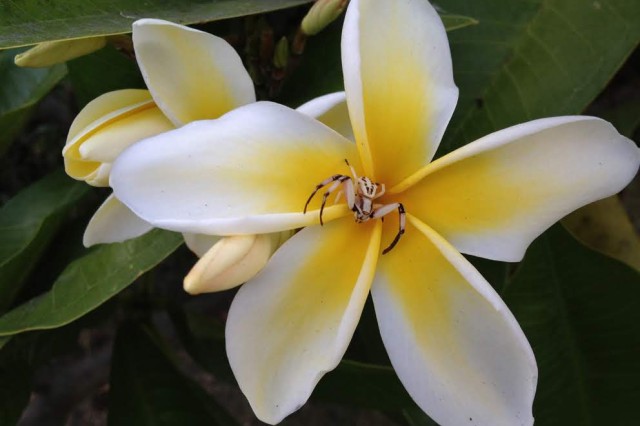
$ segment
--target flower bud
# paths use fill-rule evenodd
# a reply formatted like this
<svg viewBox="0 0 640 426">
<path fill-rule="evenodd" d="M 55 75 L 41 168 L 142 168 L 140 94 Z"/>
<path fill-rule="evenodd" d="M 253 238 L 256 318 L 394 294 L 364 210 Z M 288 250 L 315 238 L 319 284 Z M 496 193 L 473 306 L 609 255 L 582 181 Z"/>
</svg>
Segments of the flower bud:
<svg viewBox="0 0 640 426">
<path fill-rule="evenodd" d="M 338 18 L 347 6 L 348 0 L 317 0 L 303 19 L 301 26 L 302 32 L 308 36 L 317 34 L 337 18 Z"/>
<path fill-rule="evenodd" d="M 253 235 L 247 235 L 223 237 L 208 250 L 193 267 L 184 280 L 184 290 L 193 295 L 230 289 L 251 279 L 262 269 L 279 246 L 291 236 L 291 231 L 277 233 Z"/>
<path fill-rule="evenodd" d="M 273 64 L 276 68 L 281 69 L 285 69 L 287 66 L 290 53 L 289 48 L 289 43 L 286 37 L 282 37 L 276 45 L 273 60 Z"/>
<path fill-rule="evenodd" d="M 34 68 L 47 67 L 86 55 L 94 52 L 104 47 L 107 41 L 103 35 L 98 37 L 93 37 L 70 40 L 49 41 L 38 44 L 26 51 L 15 56 L 14 62 L 17 66 Z"/>
<path fill-rule="evenodd" d="M 173 129 L 174 127 L 155 104 L 148 91 L 128 89 L 107 93 L 90 102 L 78 115 L 71 126 L 65 146 L 62 152 L 64 158 L 65 170 L 72 178 L 85 181 L 92 186 L 107 186 L 112 163 L 125 148 L 142 139 Z"/>
</svg>

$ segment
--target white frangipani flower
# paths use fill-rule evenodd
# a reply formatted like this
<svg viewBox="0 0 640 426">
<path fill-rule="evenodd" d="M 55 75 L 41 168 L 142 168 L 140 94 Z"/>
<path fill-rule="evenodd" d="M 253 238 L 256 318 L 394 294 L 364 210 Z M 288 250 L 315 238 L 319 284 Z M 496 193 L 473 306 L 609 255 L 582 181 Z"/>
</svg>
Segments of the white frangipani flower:
<svg viewBox="0 0 640 426">
<path fill-rule="evenodd" d="M 519 261 L 532 240 L 565 214 L 585 204 L 618 192 L 635 176 L 640 162 L 640 150 L 608 123 L 597 118 L 574 116 L 535 120 L 488 135 L 430 163 L 457 102 L 449 47 L 441 20 L 426 0 L 351 0 L 345 19 L 342 44 L 346 97 L 355 143 L 301 113 L 270 103 L 256 103 L 239 108 L 215 120 L 198 122 L 148 139 L 124 151 L 112 167 L 111 182 L 116 195 L 138 215 L 156 226 L 183 232 L 218 235 L 243 235 L 277 232 L 305 227 L 281 246 L 258 275 L 239 290 L 229 312 L 226 331 L 227 353 L 238 383 L 260 420 L 275 424 L 303 405 L 324 373 L 336 367 L 346 350 L 370 290 L 385 347 L 399 378 L 419 406 L 441 425 L 530 425 L 538 372 L 531 348 L 512 314 L 490 285 L 460 253 L 466 253 L 502 261 Z M 326 99 L 312 108 L 328 112 L 332 107 Z"/>
</svg>

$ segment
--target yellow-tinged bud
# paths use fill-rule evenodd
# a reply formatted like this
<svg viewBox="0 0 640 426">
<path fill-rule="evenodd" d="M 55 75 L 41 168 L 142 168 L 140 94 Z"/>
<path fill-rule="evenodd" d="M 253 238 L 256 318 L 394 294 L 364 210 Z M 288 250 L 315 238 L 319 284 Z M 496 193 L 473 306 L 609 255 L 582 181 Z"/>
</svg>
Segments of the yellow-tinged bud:
<svg viewBox="0 0 640 426">
<path fill-rule="evenodd" d="M 89 103 L 78 115 L 72 124 L 62 153 L 67 174 L 76 180 L 83 180 L 94 186 L 108 186 L 111 164 L 123 150 L 140 140 L 175 128 L 155 104 L 148 91 L 130 89 L 106 93 Z"/>
<path fill-rule="evenodd" d="M 98 37 L 94 37 L 70 40 L 52 41 L 45 42 L 38 44 L 26 51 L 15 56 L 14 61 L 17 66 L 34 68 L 47 67 L 86 55 L 102 48 L 106 45 L 107 39 L 103 36 Z"/>
<path fill-rule="evenodd" d="M 348 0 L 317 0 L 303 19 L 301 26 L 302 32 L 307 35 L 314 35 L 318 33 L 340 16 L 348 4 Z"/>
<path fill-rule="evenodd" d="M 237 286 L 253 278 L 266 264 L 274 252 L 293 234 L 289 231 L 277 233 L 254 235 L 231 236 L 222 238 L 207 251 L 194 266 L 184 280 L 184 290 L 193 295 L 210 292 L 226 290 Z"/>
<path fill-rule="evenodd" d="M 285 69 L 287 66 L 290 53 L 289 47 L 289 43 L 286 37 L 282 37 L 276 45 L 275 50 L 273 61 L 274 66 L 279 69 Z"/>
</svg>

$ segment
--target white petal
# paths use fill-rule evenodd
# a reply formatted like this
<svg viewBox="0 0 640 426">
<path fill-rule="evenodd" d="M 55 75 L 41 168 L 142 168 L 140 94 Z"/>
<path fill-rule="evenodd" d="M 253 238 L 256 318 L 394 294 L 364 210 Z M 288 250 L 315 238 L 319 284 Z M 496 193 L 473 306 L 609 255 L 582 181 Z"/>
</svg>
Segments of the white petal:
<svg viewBox="0 0 640 426">
<path fill-rule="evenodd" d="M 280 248 L 258 276 L 240 288 L 229 312 L 226 331 L 227 353 L 236 379 L 258 418 L 273 425 L 303 405 L 324 373 L 336 367 L 348 346 L 362 311 L 374 273 L 380 245 L 380 221 L 356 225 L 351 217 L 330 222 L 323 227 L 315 226 L 303 229 Z"/>
<path fill-rule="evenodd" d="M 132 212 L 112 194 L 105 201 L 96 212 L 91 219 L 85 231 L 83 239 L 83 243 L 86 248 L 96 244 L 120 242 L 140 236 L 153 229 L 152 225 L 142 220 Z"/>
<path fill-rule="evenodd" d="M 431 160 L 437 148 L 457 102 L 458 90 L 453 81 L 451 56 L 445 29 L 437 13 L 428 1 L 396 0 L 352 0 L 347 10 L 342 37 L 342 59 L 348 105 L 356 141 L 368 176 L 391 187 L 417 171 Z"/>
<path fill-rule="evenodd" d="M 527 247 L 544 230 L 567 214 L 581 206 L 616 193 L 626 186 L 637 172 L 640 161 L 640 151 L 633 142 L 620 135 L 611 124 L 596 118 L 574 116 L 536 120 L 496 132 L 463 147 L 435 161 L 403 184 L 410 187 L 401 196 L 407 210 L 442 235 L 462 252 L 502 261 L 517 261 L 522 258 Z M 398 191 L 403 188 L 392 188 L 390 192 Z"/>
<path fill-rule="evenodd" d="M 336 93 L 327 94 L 311 100 L 300 106 L 296 110 L 304 114 L 314 118 L 333 129 L 345 137 L 353 141 L 354 137 L 348 112 L 345 92 L 334 92 Z"/>
<path fill-rule="evenodd" d="M 184 232 L 218 235 L 251 234 L 274 232 L 301 227 L 318 222 L 321 196 L 315 197 L 310 206 L 311 211 L 303 214 L 305 202 L 318 183 L 336 173 L 350 173 L 344 161 L 348 159 L 358 169 L 359 163 L 354 144 L 320 123 L 302 114 L 277 104 L 262 102 L 241 107 L 216 120 L 196 122 L 138 143 L 122 154 L 114 164 L 111 176 L 111 184 L 117 196 L 141 217 L 158 227 Z M 326 221 L 350 213 L 345 204 L 326 207 L 323 217 Z"/>
<path fill-rule="evenodd" d="M 140 19 L 133 24 L 133 41 L 137 60 L 145 81 L 157 104 L 173 122 L 177 126 L 196 120 L 216 118 L 237 107 L 255 101 L 255 95 L 253 83 L 235 50 L 224 40 L 213 35 L 187 27 L 169 22 L 155 19 Z"/>
<path fill-rule="evenodd" d="M 382 337 L 395 371 L 409 393 L 419 406 L 440 425 L 474 425 L 513 426 L 533 424 L 532 407 L 537 378 L 537 368 L 532 351 L 521 329 L 506 306 L 492 288 L 464 257 L 431 229 L 410 216 L 406 234 L 394 249 L 381 258 L 372 290 L 373 299 Z"/>
</svg>

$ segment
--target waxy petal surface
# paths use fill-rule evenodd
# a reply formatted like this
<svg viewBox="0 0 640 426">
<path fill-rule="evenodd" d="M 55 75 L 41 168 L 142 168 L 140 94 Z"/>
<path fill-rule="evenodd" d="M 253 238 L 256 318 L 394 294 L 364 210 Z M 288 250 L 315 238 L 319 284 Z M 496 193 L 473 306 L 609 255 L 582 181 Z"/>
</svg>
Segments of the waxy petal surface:
<svg viewBox="0 0 640 426">
<path fill-rule="evenodd" d="M 111 184 L 118 198 L 124 202 L 137 214 L 156 226 L 177 231 L 218 235 L 249 234 L 275 232 L 319 223 L 318 210 L 322 196 L 318 194 L 309 206 L 310 210 L 303 214 L 305 202 L 318 183 L 336 173 L 349 173 L 345 158 L 358 169 L 359 164 L 355 145 L 329 128 L 302 114 L 277 104 L 260 102 L 239 108 L 216 120 L 196 122 L 138 143 L 122 154 L 114 164 L 111 176 Z M 345 204 L 326 207 L 323 218 L 327 221 L 350 213 Z"/>
<path fill-rule="evenodd" d="M 66 143 L 67 145 L 76 138 L 80 132 L 86 128 L 92 123 L 115 111 L 152 100 L 151 95 L 148 90 L 138 89 L 125 89 L 106 93 L 89 102 L 80 112 L 76 117 L 70 127 Z"/>
<path fill-rule="evenodd" d="M 508 128 L 484 137 L 437 160 L 403 184 L 410 187 L 399 196 L 409 212 L 430 226 L 464 253 L 502 261 L 519 261 L 531 241 L 559 219 L 581 206 L 616 193 L 626 186 L 637 172 L 640 161 L 640 152 L 633 142 L 622 136 L 607 122 L 596 118 L 575 116 L 541 119 Z"/>
<path fill-rule="evenodd" d="M 214 119 L 235 108 L 255 101 L 255 94 L 253 84 L 238 55 L 228 43 L 219 37 L 190 28 L 165 21 L 154 19 L 140 19 L 133 24 L 133 41 L 137 60 L 145 81 L 157 104 L 176 126 L 203 119 Z"/>
<path fill-rule="evenodd" d="M 72 124 L 63 153 L 66 171 L 72 178 L 84 180 L 93 185 L 100 186 L 107 186 L 110 166 L 100 163 L 110 163 L 127 147 L 141 139 L 169 130 L 174 127 L 156 106 L 150 96 L 149 92 L 144 90 L 121 90 L 102 95 L 91 102 L 81 111 Z"/>
<path fill-rule="evenodd" d="M 304 114 L 314 118 L 351 140 L 355 140 L 348 111 L 345 92 L 336 92 L 315 98 L 298 107 L 296 110 Z"/>
<path fill-rule="evenodd" d="M 440 425 L 477 425 L 510 426 L 533 424 L 532 405 L 536 387 L 537 369 L 534 357 L 526 338 L 511 313 L 489 284 L 459 252 L 427 226 L 410 216 L 406 234 L 396 247 L 386 255 L 381 257 L 372 289 L 373 300 L 382 338 L 394 368 L 405 388 L 420 407 Z M 394 235 L 386 230 L 383 239 Z"/>
<path fill-rule="evenodd" d="M 232 304 L 228 317 L 226 332 L 227 352 L 235 377 L 257 416 L 264 422 L 275 424 L 297 409 L 305 402 L 324 373 L 336 367 L 347 348 L 359 319 L 372 282 L 380 246 L 381 222 L 375 221 L 364 224 L 355 224 L 352 217 L 332 221 L 323 227 L 316 226 L 303 229 L 280 248 L 260 274 L 240 289 Z"/>
<path fill-rule="evenodd" d="M 346 13 L 342 39 L 342 59 L 348 105 L 356 141 L 368 176 L 390 187 L 417 171 L 430 161 L 436 150 L 457 102 L 458 90 L 453 81 L 451 57 L 445 29 L 437 13 L 427 1 L 395 0 L 353 0 Z"/>
<path fill-rule="evenodd" d="M 94 214 L 89 223 L 85 231 L 83 238 L 83 243 L 86 248 L 96 244 L 120 242 L 140 236 L 148 232 L 153 229 L 152 225 L 138 217 L 112 194 L 104 202 Z"/>
</svg>

